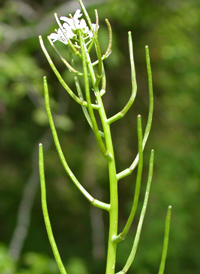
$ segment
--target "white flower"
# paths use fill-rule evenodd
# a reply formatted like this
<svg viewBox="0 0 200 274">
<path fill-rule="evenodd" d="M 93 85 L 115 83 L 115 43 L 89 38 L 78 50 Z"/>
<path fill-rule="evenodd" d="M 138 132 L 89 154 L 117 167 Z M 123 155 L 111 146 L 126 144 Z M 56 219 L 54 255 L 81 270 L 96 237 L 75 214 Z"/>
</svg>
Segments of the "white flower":
<svg viewBox="0 0 200 274">
<path fill-rule="evenodd" d="M 60 27 L 57 32 L 58 33 L 51 33 L 49 36 L 50 39 L 54 42 L 58 40 L 65 44 L 68 44 L 68 40 L 76 36 L 72 31 L 71 28 L 63 28 L 61 31 Z"/>
<path fill-rule="evenodd" d="M 63 29 L 59 28 L 57 32 L 58 33 L 51 33 L 49 36 L 50 39 L 54 42 L 58 40 L 65 44 L 68 44 L 68 40 L 76 37 L 76 30 L 81 29 L 85 35 L 91 39 L 93 36 L 92 30 L 89 30 L 89 29 L 84 19 L 79 20 L 79 19 L 82 15 L 81 10 L 79 9 L 77 9 L 73 17 L 71 18 L 70 18 L 63 16 L 60 17 L 60 20 L 64 21 L 62 28 Z M 95 31 L 96 27 L 96 24 L 92 24 L 92 27 Z"/>
<path fill-rule="evenodd" d="M 61 20 L 66 22 L 62 25 L 64 26 L 64 24 L 66 25 L 66 23 L 69 24 L 67 25 L 70 26 L 72 30 L 75 30 L 80 28 L 80 20 L 77 18 L 79 18 L 83 15 L 79 12 L 81 12 L 79 8 L 78 11 L 77 9 L 73 17 L 74 18 L 70 18 L 63 16 L 61 16 L 60 19 Z M 81 19 L 82 22 L 82 20 L 86 21 L 83 19 Z M 86 23 L 85 24 L 86 26 Z"/>
</svg>

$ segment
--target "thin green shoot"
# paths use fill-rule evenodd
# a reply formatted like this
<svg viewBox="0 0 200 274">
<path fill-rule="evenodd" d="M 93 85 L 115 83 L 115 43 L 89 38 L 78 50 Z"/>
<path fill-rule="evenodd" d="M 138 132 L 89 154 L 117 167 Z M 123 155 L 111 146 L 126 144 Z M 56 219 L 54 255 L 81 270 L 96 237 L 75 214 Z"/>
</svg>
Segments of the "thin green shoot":
<svg viewBox="0 0 200 274">
<path fill-rule="evenodd" d="M 44 220 L 48 236 L 53 253 L 59 269 L 61 274 L 67 274 L 67 273 L 63 264 L 57 247 L 52 230 L 51 224 L 48 212 L 46 196 L 46 190 L 45 181 L 44 168 L 43 149 L 43 147 L 41 143 L 39 145 L 39 171 L 40 175 L 41 191 L 41 195 L 42 209 L 44 217 Z"/>
</svg>

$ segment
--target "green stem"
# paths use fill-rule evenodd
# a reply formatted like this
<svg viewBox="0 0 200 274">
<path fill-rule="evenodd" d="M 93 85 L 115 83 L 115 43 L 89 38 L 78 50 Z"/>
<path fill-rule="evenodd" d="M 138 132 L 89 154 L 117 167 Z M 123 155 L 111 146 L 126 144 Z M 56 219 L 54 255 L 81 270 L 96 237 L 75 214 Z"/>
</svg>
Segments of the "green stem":
<svg viewBox="0 0 200 274">
<path fill-rule="evenodd" d="M 58 71 L 53 63 L 53 62 L 47 51 L 45 47 L 41 36 L 39 36 L 39 39 L 41 47 L 51 67 L 58 79 L 61 84 L 64 88 L 75 101 L 79 104 L 83 106 L 87 106 L 87 102 L 80 100 L 73 92 L 65 82 Z"/>
<path fill-rule="evenodd" d="M 48 211 L 46 199 L 46 189 L 45 185 L 44 166 L 43 152 L 43 148 L 42 144 L 39 144 L 39 170 L 40 174 L 41 190 L 41 195 L 42 209 L 44 217 L 45 224 L 48 236 L 52 249 L 54 256 L 61 274 L 67 274 L 67 273 L 62 262 L 56 243 L 54 238 L 52 230 L 49 216 Z"/>
<path fill-rule="evenodd" d="M 94 113 L 92 105 L 90 93 L 90 89 L 88 77 L 87 68 L 87 64 L 86 55 L 87 49 L 81 34 L 81 31 L 79 31 L 79 38 L 82 56 L 82 60 L 84 77 L 85 90 L 86 98 L 88 105 L 88 111 L 91 119 L 92 125 L 93 130 L 96 138 L 96 140 L 101 151 L 105 158 L 111 160 L 111 156 L 105 146 L 100 135 L 98 127 Z M 99 107 L 100 109 L 100 105 L 98 103 Z"/>
<path fill-rule="evenodd" d="M 104 130 L 106 146 L 108 151 L 112 156 L 112 160 L 108 161 L 109 180 L 110 184 L 110 201 L 109 222 L 109 231 L 108 244 L 107 259 L 106 274 L 114 274 L 115 272 L 116 254 L 117 247 L 117 243 L 112 240 L 113 238 L 117 236 L 118 230 L 118 184 L 116 174 L 116 167 L 114 153 L 111 133 L 109 124 L 107 121 L 107 119 L 104 107 L 102 101 L 102 99 L 99 92 L 96 93 L 96 98 L 100 106 L 99 112 L 102 123 L 103 128 Z"/>
<path fill-rule="evenodd" d="M 76 88 L 78 95 L 81 100 L 84 100 L 83 94 L 81 88 L 79 81 L 77 76 L 74 76 L 74 80 Z M 92 122 L 90 116 L 86 107 L 82 106 L 81 105 L 84 114 L 88 123 L 92 129 L 93 131 L 93 127 Z M 99 131 L 100 136 L 104 138 L 104 133 L 101 131 Z M 97 107 L 96 109 L 98 109 Z"/>
<path fill-rule="evenodd" d="M 137 91 L 137 86 L 136 77 L 134 61 L 133 48 L 133 46 L 131 33 L 129 30 L 128 34 L 129 52 L 130 56 L 131 72 L 132 91 L 131 95 L 129 99 L 129 100 L 125 106 L 120 112 L 108 119 L 108 121 L 110 124 L 118 120 L 119 119 L 123 118 L 132 105 L 135 99 Z"/>
<path fill-rule="evenodd" d="M 106 51 L 104 55 L 103 54 L 103 58 L 107 58 L 111 52 L 112 50 L 111 51 L 112 47 L 112 29 L 110 24 L 108 20 L 109 19 L 105 19 L 106 24 L 107 24 L 109 35 L 109 43 Z"/>
<path fill-rule="evenodd" d="M 116 167 L 113 146 L 111 132 L 109 123 L 107 118 L 102 100 L 99 89 L 96 85 L 96 78 L 89 54 L 86 55 L 89 73 L 91 76 L 91 80 L 94 91 L 96 96 L 97 104 L 100 106 L 98 110 L 101 120 L 105 138 L 105 142 L 108 153 L 112 156 L 111 159 L 107 159 L 108 163 L 109 178 L 110 186 L 110 199 L 109 222 L 109 229 L 108 246 L 107 257 L 106 274 L 115 274 L 116 253 L 117 247 L 117 243 L 112 241 L 113 237 L 117 236 L 118 226 L 118 184 L 116 174 Z M 89 105 L 88 108 L 89 110 Z"/>
<path fill-rule="evenodd" d="M 106 77 L 105 73 L 104 66 L 103 67 L 102 82 L 100 93 L 101 97 L 102 96 L 106 93 Z"/>
<path fill-rule="evenodd" d="M 48 35 L 47 39 L 48 37 L 49 42 L 55 51 L 62 61 L 66 66 L 69 70 L 71 72 L 78 76 L 83 76 L 83 73 L 80 72 L 74 69 L 65 59 L 57 49 L 52 41 Z"/>
<path fill-rule="evenodd" d="M 53 119 L 50 108 L 49 99 L 47 81 L 45 76 L 43 80 L 44 81 L 44 85 L 45 101 L 46 109 L 52 133 L 54 140 L 55 145 L 62 164 L 65 170 L 73 182 L 79 190 L 87 199 L 91 204 L 95 206 L 103 209 L 109 211 L 110 207 L 110 205 L 97 200 L 92 197 L 87 191 L 79 182 L 69 167 L 66 161 L 62 150 L 60 144 L 57 134 Z"/>
<path fill-rule="evenodd" d="M 138 115 L 137 124 L 138 124 L 137 128 L 138 134 L 138 143 L 139 157 L 139 161 L 137 173 L 136 184 L 135 188 L 135 192 L 132 209 L 126 224 L 123 230 L 118 236 L 113 239 L 113 241 L 118 242 L 124 240 L 129 230 L 134 218 L 137 208 L 140 192 L 141 183 L 143 164 L 143 160 L 142 141 L 142 128 L 141 117 L 142 116 Z"/>
<path fill-rule="evenodd" d="M 87 76 L 87 72 L 86 65 L 87 65 L 91 79 L 92 86 L 94 90 L 97 102 L 99 106 L 98 110 L 101 120 L 104 134 L 105 138 L 105 143 L 107 152 L 110 156 L 110 158 L 107 157 L 109 175 L 110 189 L 110 198 L 109 221 L 109 229 L 108 246 L 107 257 L 106 274 L 114 274 L 115 272 L 116 255 L 117 243 L 113 242 L 111 239 L 117 235 L 118 227 L 118 186 L 116 174 L 116 168 L 112 140 L 110 128 L 100 93 L 99 88 L 96 84 L 97 84 L 97 80 L 95 74 L 94 69 L 91 62 L 89 54 L 80 34 L 80 41 L 81 49 L 83 64 L 83 70 L 85 75 Z M 91 103 L 89 86 L 87 77 L 85 77 L 86 84 L 85 89 L 86 93 L 86 97 L 88 104 L 88 109 L 92 122 L 94 121 L 93 127 L 96 138 L 98 133 L 98 127 L 95 128 L 94 126 L 96 122 L 95 116 L 92 120 L 91 113 L 93 117 L 93 110 L 91 111 L 90 105 Z"/>
<path fill-rule="evenodd" d="M 159 273 L 157 274 L 163 274 L 164 272 L 166 259 L 168 247 L 169 239 L 170 224 L 171 218 L 171 214 L 172 206 L 169 206 L 168 209 L 165 225 L 165 233 L 164 237 L 163 248 L 161 260 L 159 271 Z"/>
<path fill-rule="evenodd" d="M 139 242 L 143 224 L 144 219 L 148 202 L 149 194 L 152 180 L 153 172 L 154 156 L 154 152 L 152 149 L 149 164 L 149 171 L 145 196 L 142 209 L 140 216 L 139 222 L 138 224 L 136 233 L 132 249 L 127 261 L 122 271 L 121 271 L 115 274 L 124 274 L 127 272 L 134 260 L 137 249 Z"/>
<path fill-rule="evenodd" d="M 154 101 L 153 96 L 153 89 L 152 74 L 150 62 L 150 60 L 149 49 L 147 45 L 145 48 L 146 53 L 146 57 L 147 71 L 148 77 L 149 95 L 149 111 L 147 123 L 144 134 L 143 143 L 143 151 L 144 149 L 146 144 L 151 128 L 153 116 Z M 139 158 L 139 154 L 138 153 L 130 167 L 117 174 L 117 179 L 119 180 L 131 174 L 133 170 L 134 170 L 138 163 Z"/>
<path fill-rule="evenodd" d="M 95 30 L 93 29 L 91 20 L 85 7 L 82 1 L 83 0 L 78 0 L 83 12 L 85 16 L 89 26 L 93 34 L 94 42 L 97 55 L 98 61 L 98 72 L 96 81 L 96 85 L 97 87 L 102 76 L 102 59 L 101 52 L 98 40 L 98 28 Z M 96 23 L 98 23 L 98 15 L 96 9 L 95 11 Z"/>
</svg>

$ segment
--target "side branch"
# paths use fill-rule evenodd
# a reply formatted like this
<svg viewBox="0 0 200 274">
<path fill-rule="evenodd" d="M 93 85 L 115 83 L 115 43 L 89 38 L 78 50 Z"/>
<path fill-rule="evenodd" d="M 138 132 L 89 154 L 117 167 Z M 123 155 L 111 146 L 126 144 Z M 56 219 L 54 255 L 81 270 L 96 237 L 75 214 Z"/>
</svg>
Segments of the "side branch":
<svg viewBox="0 0 200 274">
<path fill-rule="evenodd" d="M 53 63 L 53 62 L 47 51 L 45 47 L 41 36 L 39 36 L 39 39 L 41 47 L 51 67 L 58 79 L 61 84 L 64 88 L 75 101 L 79 104 L 83 106 L 87 106 L 87 102 L 85 101 L 80 100 L 73 92 L 65 82 L 58 71 Z"/>
<path fill-rule="evenodd" d="M 77 76 L 74 76 L 74 80 L 78 95 L 81 100 L 84 100 L 83 94 L 80 86 L 79 81 Z M 85 117 L 88 123 L 92 129 L 93 130 L 94 130 L 93 127 L 91 119 L 87 109 L 85 106 L 82 106 L 82 109 Z M 101 131 L 99 131 L 100 136 L 104 138 L 105 137 L 103 132 Z"/>
<path fill-rule="evenodd" d="M 88 24 L 93 34 L 95 47 L 96 48 L 96 52 L 98 60 L 98 70 L 96 86 L 98 86 L 99 82 L 102 77 L 102 61 L 101 52 L 98 39 L 98 15 L 97 10 L 95 10 L 96 26 L 95 30 L 93 29 L 91 20 L 87 11 L 84 5 L 83 4 L 82 0 L 78 0 L 82 10 L 86 18 Z"/>
<path fill-rule="evenodd" d="M 60 53 L 57 49 L 52 41 L 49 37 L 48 35 L 47 39 L 48 37 L 49 42 L 55 51 L 62 61 L 66 66 L 69 70 L 71 72 L 78 76 L 83 76 L 83 73 L 80 72 L 73 68 L 65 59 Z"/>
<path fill-rule="evenodd" d="M 153 92 L 152 75 L 150 60 L 149 49 L 147 45 L 145 48 L 146 54 L 146 58 L 147 70 L 148 78 L 149 96 L 149 110 L 147 123 L 144 134 L 143 143 L 142 142 L 143 150 L 144 150 L 151 128 L 153 115 L 154 101 L 153 96 Z M 136 167 L 138 163 L 139 157 L 138 153 L 130 167 L 121 172 L 117 174 L 117 179 L 119 180 L 131 174 L 132 172 Z"/>
<path fill-rule="evenodd" d="M 137 249 L 139 242 L 142 228 L 145 215 L 148 202 L 148 201 L 150 190 L 152 179 L 153 173 L 154 155 L 154 150 L 151 151 L 149 166 L 149 170 L 147 184 L 144 200 L 142 210 L 140 216 L 139 222 L 138 224 L 136 233 L 132 249 L 128 259 L 122 271 L 121 271 L 115 274 L 126 274 L 134 260 Z"/>
<path fill-rule="evenodd" d="M 103 209 L 108 211 L 110 207 L 110 205 L 97 200 L 93 198 L 79 182 L 69 167 L 66 161 L 62 150 L 60 144 L 57 134 L 53 119 L 50 108 L 49 99 L 48 89 L 46 77 L 43 78 L 44 82 L 44 86 L 45 100 L 46 109 L 53 137 L 56 148 L 62 164 L 65 170 L 73 182 L 79 190 L 86 198 L 89 202 L 95 206 Z"/>
<path fill-rule="evenodd" d="M 105 19 L 105 21 L 107 25 L 109 33 L 109 43 L 106 51 L 104 55 L 103 54 L 103 59 L 107 58 L 111 53 L 112 49 L 112 29 L 110 24 L 108 20 L 109 19 Z"/>
<path fill-rule="evenodd" d="M 104 66 L 103 64 L 102 73 L 102 82 L 101 86 L 100 95 L 103 96 L 106 92 L 106 78 Z"/>
<path fill-rule="evenodd" d="M 136 78 L 135 67 L 134 60 L 133 49 L 133 45 L 131 33 L 129 30 L 128 34 L 129 52 L 130 56 L 131 72 L 132 91 L 130 98 L 127 104 L 126 105 L 120 112 L 108 119 L 108 123 L 110 124 L 124 117 L 124 116 L 130 108 L 132 105 L 135 99 L 137 92 L 137 85 Z"/>
<path fill-rule="evenodd" d="M 161 260 L 159 271 L 159 273 L 157 274 L 163 274 L 164 272 L 166 259 L 168 247 L 169 239 L 170 224 L 171 220 L 171 214 L 172 206 L 169 206 L 168 208 L 167 215 L 165 223 L 165 232 L 164 237 L 163 248 Z"/>
<path fill-rule="evenodd" d="M 93 129 L 97 143 L 103 155 L 108 161 L 112 160 L 112 157 L 103 143 L 101 135 L 100 135 L 97 123 L 92 106 L 91 101 L 90 88 L 87 70 L 87 61 L 89 64 L 89 60 L 87 60 L 87 56 L 86 55 L 87 49 L 83 39 L 80 32 L 79 33 L 79 37 L 81 50 L 82 56 L 82 61 L 84 77 L 85 93 L 86 99 L 88 103 L 88 110 L 91 120 Z M 92 79 L 93 77 L 93 76 L 90 72 Z"/>
<path fill-rule="evenodd" d="M 139 162 L 138 166 L 136 182 L 135 191 L 132 209 L 126 224 L 122 232 L 117 236 L 113 238 L 113 241 L 118 243 L 119 242 L 125 239 L 126 236 L 134 219 L 137 208 L 140 193 L 141 183 L 142 174 L 143 164 L 143 159 L 142 140 L 142 128 L 141 117 L 142 116 L 138 115 L 137 123 L 138 139 L 138 144 L 139 158 Z"/>
<path fill-rule="evenodd" d="M 67 273 L 62 262 L 56 243 L 54 238 L 52 230 L 49 216 L 48 211 L 46 197 L 46 190 L 45 181 L 44 168 L 43 149 L 43 147 L 41 143 L 39 145 L 39 168 L 41 187 L 41 196 L 42 208 L 45 224 L 49 240 L 49 241 L 51 245 L 54 256 L 61 274 L 67 274 Z"/>
</svg>

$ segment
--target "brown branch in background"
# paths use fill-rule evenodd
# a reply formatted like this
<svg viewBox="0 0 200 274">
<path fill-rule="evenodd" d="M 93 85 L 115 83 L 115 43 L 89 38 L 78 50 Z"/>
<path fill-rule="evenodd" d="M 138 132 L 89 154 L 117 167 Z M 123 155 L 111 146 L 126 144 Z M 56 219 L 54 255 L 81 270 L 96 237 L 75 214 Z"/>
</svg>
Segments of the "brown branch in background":
<svg viewBox="0 0 200 274">
<path fill-rule="evenodd" d="M 17 262 L 20 256 L 25 240 L 27 236 L 30 223 L 31 216 L 31 212 L 36 194 L 39 184 L 38 161 L 38 142 L 36 146 L 34 149 L 32 157 L 32 171 L 28 180 L 26 183 L 22 196 L 22 198 L 18 211 L 17 219 L 17 223 L 10 242 L 9 249 L 9 253 L 14 260 Z M 51 135 L 50 130 L 47 130 L 40 140 L 41 141 L 43 142 L 45 150 L 47 150 L 50 146 L 52 142 L 52 138 L 50 138 Z"/>
<path fill-rule="evenodd" d="M 99 159 L 98 154 L 99 156 L 99 151 L 97 147 L 96 146 L 95 139 L 93 138 L 93 134 L 91 131 L 88 137 L 88 148 L 85 153 L 84 162 L 84 170 L 83 185 L 88 187 L 86 188 L 90 189 L 90 194 L 100 200 L 103 200 L 103 193 L 101 188 L 97 182 L 96 180 L 97 176 L 96 175 L 98 167 Z M 92 235 L 92 251 L 93 259 L 96 260 L 101 260 L 105 258 L 104 231 L 104 226 L 103 213 L 101 209 L 91 206 L 90 209 L 90 218 Z M 103 168 L 102 166 L 101 171 Z"/>
</svg>

